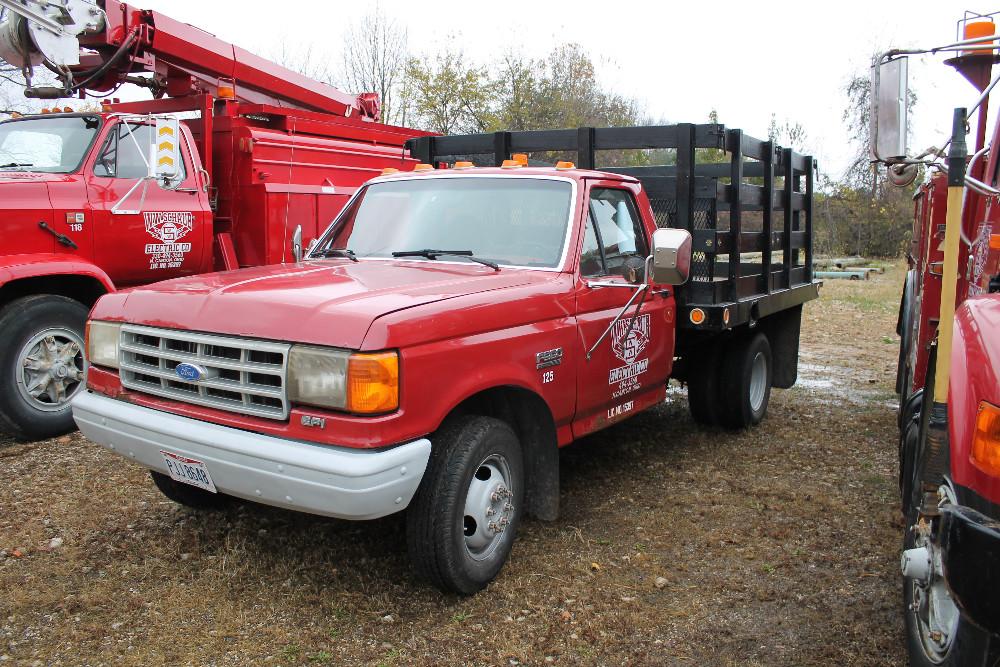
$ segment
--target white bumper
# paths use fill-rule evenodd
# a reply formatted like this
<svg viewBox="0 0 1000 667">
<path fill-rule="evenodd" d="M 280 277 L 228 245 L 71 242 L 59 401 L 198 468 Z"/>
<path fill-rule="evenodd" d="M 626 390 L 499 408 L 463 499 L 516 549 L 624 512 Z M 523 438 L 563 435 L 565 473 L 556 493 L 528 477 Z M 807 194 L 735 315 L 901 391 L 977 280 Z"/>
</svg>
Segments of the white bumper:
<svg viewBox="0 0 1000 667">
<path fill-rule="evenodd" d="M 405 509 L 416 491 L 430 455 L 431 442 L 424 439 L 378 451 L 310 444 L 257 434 L 134 405 L 85 390 L 72 401 L 73 416 L 82 433 L 89 439 L 148 468 L 167 474 L 161 449 L 198 460 L 205 464 L 217 488 L 223 493 L 269 505 L 322 515 L 350 519 L 373 519 Z"/>
</svg>

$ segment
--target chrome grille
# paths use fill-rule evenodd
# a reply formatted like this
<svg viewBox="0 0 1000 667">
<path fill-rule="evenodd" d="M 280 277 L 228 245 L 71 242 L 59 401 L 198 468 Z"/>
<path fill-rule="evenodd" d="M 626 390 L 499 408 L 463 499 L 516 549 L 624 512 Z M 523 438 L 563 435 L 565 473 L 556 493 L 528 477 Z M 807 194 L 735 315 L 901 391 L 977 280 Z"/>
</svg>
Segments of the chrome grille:
<svg viewBox="0 0 1000 667">
<path fill-rule="evenodd" d="M 286 373 L 289 344 L 203 334 L 140 326 L 122 325 L 120 344 L 120 375 L 123 385 L 127 388 L 184 402 L 255 416 L 282 420 L 288 417 L 289 405 L 287 393 Z M 192 381 L 182 379 L 175 370 L 178 365 L 186 362 L 207 370 L 207 378 Z"/>
</svg>

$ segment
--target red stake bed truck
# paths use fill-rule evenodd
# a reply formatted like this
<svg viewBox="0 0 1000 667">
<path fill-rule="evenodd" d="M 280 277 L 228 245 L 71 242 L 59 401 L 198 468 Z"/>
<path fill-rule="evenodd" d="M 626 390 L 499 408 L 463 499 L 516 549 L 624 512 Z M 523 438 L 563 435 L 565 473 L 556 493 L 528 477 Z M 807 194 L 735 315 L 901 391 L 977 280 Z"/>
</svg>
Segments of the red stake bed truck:
<svg viewBox="0 0 1000 667">
<path fill-rule="evenodd" d="M 912 244 L 908 253 L 909 268 L 901 301 L 898 331 L 901 337 L 897 389 L 900 396 L 900 484 L 905 530 L 901 567 L 904 578 L 903 605 L 910 665 L 994 665 L 1000 661 L 1000 293 L 1000 181 L 1000 155 L 991 148 L 1000 143 L 1000 124 L 987 136 L 988 94 L 1000 77 L 990 79 L 998 51 L 992 17 L 965 13 L 955 42 L 942 48 L 958 53 L 947 62 L 965 76 L 982 94 L 974 107 L 955 109 L 947 162 L 931 160 L 928 178 L 916 190 Z M 906 114 L 897 104 L 906 98 L 905 55 L 924 50 L 885 53 L 875 61 L 875 158 L 890 164 L 890 177 L 901 185 L 912 179 L 922 158 L 944 154 L 936 149 L 914 160 L 905 156 Z M 967 117 L 978 109 L 978 124 L 972 150 L 967 150 Z"/>
<path fill-rule="evenodd" d="M 351 519 L 367 519 L 407 510 L 408 547 L 417 573 L 442 588 L 468 594 L 485 586 L 502 568 L 523 515 L 554 519 L 558 510 L 558 448 L 664 401 L 669 377 L 687 379 L 692 413 L 698 422 L 742 429 L 763 419 L 772 386 L 789 387 L 796 381 L 801 305 L 818 294 L 812 275 L 811 211 L 814 160 L 715 124 L 522 132 L 417 139 L 409 148 L 424 161 L 414 172 L 385 174 L 362 187 L 301 263 L 182 278 L 103 296 L 88 321 L 88 388 L 73 400 L 74 417 L 86 437 L 151 470 L 154 483 L 170 498 L 193 507 L 215 507 L 228 495 L 295 510 Z M 563 161 L 554 167 L 527 167 L 525 151 L 572 150 L 582 166 L 593 167 L 598 149 L 667 148 L 678 151 L 674 166 L 598 171 Z M 728 151 L 725 164 L 696 164 L 700 148 Z M 484 154 L 497 166 L 476 167 L 465 157 Z"/>
<path fill-rule="evenodd" d="M 54 98 L 94 91 L 111 92 L 124 83 L 148 88 L 157 100 L 105 105 L 101 112 L 41 114 L 0 122 L 0 207 L 4 236 L 0 259 L 0 428 L 26 440 L 47 437 L 72 429 L 69 399 L 84 386 L 83 328 L 87 312 L 100 295 L 122 288 L 214 270 L 292 260 L 292 240 L 305 244 L 325 228 L 359 186 L 386 167 L 412 168 L 403 148 L 404 140 L 424 133 L 377 123 L 378 97 L 350 95 L 286 69 L 157 12 L 137 9 L 113 0 L 27 1 L 3 4 L 9 12 L 0 23 L 0 58 L 28 69 L 43 64 L 62 73 L 61 87 L 32 87 L 29 73 L 28 96 Z M 166 157 L 176 163 L 169 176 L 150 170 L 149 145 L 164 146 L 161 130 L 172 143 L 172 158 L 154 153 L 159 168 Z M 183 112 L 187 120 L 164 127 L 163 121 Z"/>
</svg>

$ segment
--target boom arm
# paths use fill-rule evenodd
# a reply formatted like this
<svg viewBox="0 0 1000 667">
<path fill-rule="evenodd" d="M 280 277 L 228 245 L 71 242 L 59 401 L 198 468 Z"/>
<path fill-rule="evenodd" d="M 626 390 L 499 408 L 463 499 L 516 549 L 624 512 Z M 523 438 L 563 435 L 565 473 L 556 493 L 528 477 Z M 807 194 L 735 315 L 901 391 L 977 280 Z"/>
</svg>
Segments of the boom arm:
<svg viewBox="0 0 1000 667">
<path fill-rule="evenodd" d="M 273 63 L 190 25 L 175 20 L 159 12 L 138 9 L 116 0 L 0 0 L 0 6 L 8 11 L 0 27 L 0 58 L 24 69 L 28 83 L 27 96 L 47 98 L 67 97 L 81 90 L 107 92 L 126 82 L 150 88 L 156 97 L 180 97 L 207 93 L 217 97 L 228 97 L 225 88 L 233 88 L 237 100 L 254 104 L 266 104 L 378 120 L 379 102 L 376 94 L 352 95 Z M 41 64 L 58 74 L 64 87 L 33 87 L 30 82 L 33 68 Z"/>
</svg>

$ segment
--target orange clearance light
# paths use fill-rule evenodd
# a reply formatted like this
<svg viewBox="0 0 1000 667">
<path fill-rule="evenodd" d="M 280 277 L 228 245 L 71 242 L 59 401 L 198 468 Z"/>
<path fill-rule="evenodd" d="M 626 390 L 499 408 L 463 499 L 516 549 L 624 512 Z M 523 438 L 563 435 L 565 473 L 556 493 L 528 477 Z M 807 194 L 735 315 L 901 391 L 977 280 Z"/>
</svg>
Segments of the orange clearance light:
<svg viewBox="0 0 1000 667">
<path fill-rule="evenodd" d="M 44 109 L 43 107 L 40 111 L 41 114 L 46 114 L 50 113 L 50 109 L 46 107 Z"/>
<path fill-rule="evenodd" d="M 217 88 L 217 96 L 219 99 L 232 100 L 236 100 L 235 87 L 235 81 L 231 79 L 220 79 Z"/>
<path fill-rule="evenodd" d="M 570 161 L 557 161 L 555 168 L 559 170 L 566 170 L 575 168 L 575 164 Z"/>
<path fill-rule="evenodd" d="M 72 107 L 67 106 L 63 108 L 63 112 L 67 113 L 71 113 L 74 111 Z"/>
<path fill-rule="evenodd" d="M 370 354 L 353 354 L 348 360 L 346 409 L 354 413 L 371 414 L 390 412 L 398 408 L 399 402 L 399 367 L 398 356 L 396 351 Z"/>
<path fill-rule="evenodd" d="M 512 159 L 520 165 L 523 166 L 528 166 L 528 155 L 524 153 L 516 153 L 512 155 Z"/>
<path fill-rule="evenodd" d="M 23 115 L 16 111 L 12 111 L 14 112 L 11 112 L 11 118 L 13 119 L 17 119 L 23 117 L 21 116 Z"/>
<path fill-rule="evenodd" d="M 991 234 L 990 239 L 989 247 L 994 250 L 1000 250 L 1000 234 Z"/>
<path fill-rule="evenodd" d="M 413 171 L 417 172 L 421 172 L 430 171 L 434 169 L 433 165 L 425 163 L 419 163 L 414 167 Z"/>
<path fill-rule="evenodd" d="M 990 475 L 1000 477 L 1000 408 L 984 401 L 980 403 L 973 436 L 971 460 L 976 467 Z"/>
<path fill-rule="evenodd" d="M 518 168 L 522 166 L 519 162 L 513 159 L 507 159 L 502 162 L 501 167 L 509 169 L 512 168 Z"/>
<path fill-rule="evenodd" d="M 399 172 L 399 169 L 390 167 L 389 167 L 382 169 L 381 175 L 385 176 L 388 175 L 394 174 Z"/>
<path fill-rule="evenodd" d="M 110 103 L 105 102 L 101 104 L 101 111 L 105 113 L 111 112 L 112 108 L 110 104 Z"/>
<path fill-rule="evenodd" d="M 691 323 L 695 325 L 699 325 L 703 323 L 706 318 L 706 314 L 701 308 L 695 308 L 690 311 L 689 315 L 689 319 Z"/>
<path fill-rule="evenodd" d="M 470 168 L 474 167 L 474 163 L 470 161 L 456 161 L 453 166 L 454 169 L 463 169 Z"/>
<path fill-rule="evenodd" d="M 977 38 L 989 38 L 994 36 L 995 32 L 995 24 L 991 21 L 977 21 L 973 22 L 967 22 L 964 27 L 963 34 L 964 41 Z M 972 55 L 993 54 L 993 49 L 992 42 L 984 39 L 984 41 L 971 45 L 964 50 L 967 55 Z M 983 48 L 970 48 L 976 46 L 981 43 Z"/>
</svg>

